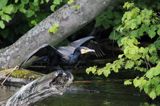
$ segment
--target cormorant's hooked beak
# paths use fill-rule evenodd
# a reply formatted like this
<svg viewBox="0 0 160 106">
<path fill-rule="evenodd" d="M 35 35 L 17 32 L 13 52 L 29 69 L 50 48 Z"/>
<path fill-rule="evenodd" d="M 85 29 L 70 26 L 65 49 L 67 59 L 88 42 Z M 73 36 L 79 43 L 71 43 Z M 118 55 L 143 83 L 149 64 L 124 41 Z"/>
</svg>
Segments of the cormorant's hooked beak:
<svg viewBox="0 0 160 106">
<path fill-rule="evenodd" d="M 81 54 L 92 53 L 90 52 L 95 52 L 95 50 L 93 49 L 91 49 L 87 47 L 84 47 L 80 49 Z"/>
</svg>

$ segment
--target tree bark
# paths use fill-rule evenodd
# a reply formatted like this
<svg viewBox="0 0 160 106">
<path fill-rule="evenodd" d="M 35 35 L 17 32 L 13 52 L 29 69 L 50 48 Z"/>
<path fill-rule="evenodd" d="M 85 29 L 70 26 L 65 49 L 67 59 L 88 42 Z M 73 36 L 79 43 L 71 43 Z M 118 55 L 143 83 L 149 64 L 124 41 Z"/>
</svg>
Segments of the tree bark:
<svg viewBox="0 0 160 106">
<path fill-rule="evenodd" d="M 69 5 L 65 5 L 55 12 L 53 13 L 41 22 L 36 26 L 30 30 L 23 36 L 12 45 L 1 50 L 0 51 L 0 68 L 9 68 L 17 66 L 15 65 L 20 65 L 27 57 L 27 56 L 37 48 L 44 44 L 50 44 L 54 46 L 55 45 L 60 42 L 79 29 L 85 25 L 93 19 L 100 13 L 109 5 L 112 0 L 78 0 L 73 3 L 74 4 Z M 59 25 L 59 30 L 54 34 L 49 33 L 48 30 L 53 24 L 58 23 Z M 79 7 L 81 8 L 76 8 L 76 6 Z"/>
<path fill-rule="evenodd" d="M 18 90 L 18 92 L 17 92 L 6 101 L 2 102 L 0 102 L 0 106 L 29 106 L 40 100 L 42 100 L 50 96 L 55 95 L 61 95 L 66 91 L 67 87 L 71 84 L 73 80 L 73 76 L 70 72 L 56 71 L 49 74 L 35 80 L 29 83 Z"/>
</svg>

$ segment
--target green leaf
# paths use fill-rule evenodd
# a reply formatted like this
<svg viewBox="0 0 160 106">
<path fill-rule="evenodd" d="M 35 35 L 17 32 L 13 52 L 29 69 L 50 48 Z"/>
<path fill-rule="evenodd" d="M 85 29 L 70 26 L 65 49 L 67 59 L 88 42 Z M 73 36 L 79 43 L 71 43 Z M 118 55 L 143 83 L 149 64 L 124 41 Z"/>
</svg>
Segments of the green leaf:
<svg viewBox="0 0 160 106">
<path fill-rule="evenodd" d="M 144 91 L 147 95 L 148 94 L 150 90 L 148 86 L 147 87 L 147 83 L 144 87 Z"/>
<path fill-rule="evenodd" d="M 154 43 L 155 46 L 158 50 L 160 47 L 160 38 L 158 38 Z"/>
<path fill-rule="evenodd" d="M 118 58 L 121 59 L 124 55 L 125 54 L 122 54 L 118 55 Z"/>
<path fill-rule="evenodd" d="M 9 22 L 12 18 L 8 15 L 5 14 L 1 16 L 2 20 L 7 21 L 5 22 Z"/>
<path fill-rule="evenodd" d="M 18 3 L 19 0 L 15 0 L 15 3 Z"/>
<path fill-rule="evenodd" d="M 22 4 L 28 4 L 29 2 L 29 0 L 21 0 Z"/>
<path fill-rule="evenodd" d="M 75 0 L 68 0 L 67 4 L 69 4 L 69 5 L 73 3 L 74 3 Z"/>
<path fill-rule="evenodd" d="M 160 66 L 158 64 L 157 66 L 152 68 L 148 71 L 147 72 L 146 74 L 145 74 L 147 78 L 151 79 L 152 78 L 155 76 L 156 76 L 160 75 L 160 70 L 159 72 Z"/>
<path fill-rule="evenodd" d="M 97 72 L 98 75 L 102 75 L 103 73 L 103 71 L 106 71 L 102 68 L 100 69 L 98 69 Z"/>
<path fill-rule="evenodd" d="M 8 1 L 9 0 L 0 0 L 0 10 L 7 5 Z"/>
<path fill-rule="evenodd" d="M 151 68 L 149 71 L 148 70 L 146 74 L 145 74 L 147 78 L 151 79 L 152 77 L 153 79 L 155 68 Z"/>
<path fill-rule="evenodd" d="M 26 13 L 25 13 L 28 18 L 33 16 L 35 13 L 33 10 L 27 10 Z"/>
<path fill-rule="evenodd" d="M 55 11 L 55 9 L 56 5 L 51 5 L 50 7 L 51 11 Z"/>
<path fill-rule="evenodd" d="M 147 25 L 142 24 L 142 25 L 138 30 L 138 32 L 139 36 L 143 36 L 145 34 L 143 33 L 150 29 Z"/>
<path fill-rule="evenodd" d="M 47 4 L 49 1 L 49 0 L 45 0 Z"/>
<path fill-rule="evenodd" d="M 14 13 L 14 7 L 11 3 L 10 5 L 4 7 L 3 10 L 4 13 L 11 14 L 13 11 Z"/>
<path fill-rule="evenodd" d="M 120 33 L 119 35 L 116 31 L 112 31 L 109 36 L 109 39 L 113 40 L 117 40 L 120 39 L 121 35 L 120 37 Z"/>
<path fill-rule="evenodd" d="M 130 80 L 126 80 L 124 83 L 124 85 L 131 85 L 132 83 L 132 81 Z"/>
<path fill-rule="evenodd" d="M 160 84 L 156 86 L 156 93 L 159 97 L 160 94 Z"/>
<path fill-rule="evenodd" d="M 150 30 L 147 31 L 148 35 L 150 38 L 154 38 L 156 35 L 156 29 L 153 25 Z"/>
<path fill-rule="evenodd" d="M 123 63 L 123 59 L 118 59 L 120 60 L 115 60 L 111 66 L 112 66 L 112 70 L 116 73 L 118 73 L 120 68 L 121 68 L 121 66 Z"/>
<path fill-rule="evenodd" d="M 126 2 L 125 3 L 123 6 L 123 8 L 129 9 L 134 7 L 134 3 Z"/>
<path fill-rule="evenodd" d="M 104 76 L 107 77 L 109 76 L 111 72 L 109 71 L 111 70 L 107 70 L 103 71 Z"/>
<path fill-rule="evenodd" d="M 20 4 L 18 8 L 19 8 L 19 11 L 25 14 L 27 11 L 24 7 L 24 4 Z"/>
<path fill-rule="evenodd" d="M 3 21 L 0 21 L 0 28 L 3 29 L 5 28 L 5 25 Z"/>
<path fill-rule="evenodd" d="M 141 53 L 140 55 L 139 50 L 137 46 L 131 46 L 133 47 L 128 46 L 124 49 L 124 53 L 126 57 L 132 60 L 137 60 L 141 57 Z"/>
<path fill-rule="evenodd" d="M 134 86 L 137 87 L 141 85 L 141 83 L 136 77 L 133 81 Z"/>
<path fill-rule="evenodd" d="M 129 36 L 133 37 L 137 37 L 138 38 L 139 37 L 138 30 L 134 30 L 130 32 L 129 35 Z"/>
<path fill-rule="evenodd" d="M 56 33 L 59 29 L 59 24 L 56 23 L 54 24 L 53 25 L 51 28 L 50 27 L 48 31 L 51 33 Z"/>
<path fill-rule="evenodd" d="M 160 37 L 160 27 L 157 31 L 157 33 Z"/>
<path fill-rule="evenodd" d="M 97 71 L 97 67 L 95 66 L 91 67 L 90 67 L 86 69 L 86 73 L 89 74 L 91 71 L 93 74 Z"/>
<path fill-rule="evenodd" d="M 125 69 L 129 69 L 133 68 L 134 64 L 134 61 L 130 60 L 128 60 L 125 65 Z"/>
<path fill-rule="evenodd" d="M 147 80 L 143 77 L 142 76 L 139 80 L 141 84 L 139 86 L 140 90 L 142 90 L 146 84 L 147 82 Z"/>
<path fill-rule="evenodd" d="M 58 5 L 63 1 L 61 0 L 54 0 L 54 4 L 57 5 Z"/>
<path fill-rule="evenodd" d="M 151 54 L 157 52 L 157 50 L 155 46 L 155 44 L 154 46 L 153 44 L 149 46 L 149 53 Z"/>
<path fill-rule="evenodd" d="M 149 94 L 150 98 L 155 99 L 156 98 L 156 94 L 155 90 L 152 90 Z"/>
</svg>

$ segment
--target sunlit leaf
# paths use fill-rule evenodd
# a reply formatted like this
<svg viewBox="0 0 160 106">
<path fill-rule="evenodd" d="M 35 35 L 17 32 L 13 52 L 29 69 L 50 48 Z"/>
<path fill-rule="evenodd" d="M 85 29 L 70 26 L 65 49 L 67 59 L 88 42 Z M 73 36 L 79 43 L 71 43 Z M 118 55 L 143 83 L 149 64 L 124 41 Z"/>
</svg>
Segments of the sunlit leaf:
<svg viewBox="0 0 160 106">
<path fill-rule="evenodd" d="M 160 84 L 158 84 L 156 88 L 156 94 L 159 95 L 160 95 Z"/>
<path fill-rule="evenodd" d="M 131 80 L 126 80 L 124 83 L 124 85 L 131 85 L 132 84 Z"/>
<path fill-rule="evenodd" d="M 0 0 L 0 10 L 7 5 L 8 1 L 9 0 Z"/>
<path fill-rule="evenodd" d="M 149 96 L 153 99 L 157 98 L 156 97 L 156 93 L 153 89 L 149 94 Z"/>
<path fill-rule="evenodd" d="M 109 76 L 111 72 L 109 70 L 105 70 L 103 73 L 105 77 L 108 77 Z"/>
<path fill-rule="evenodd" d="M 3 10 L 4 13 L 10 14 L 15 11 L 14 7 L 11 3 L 10 5 L 4 7 Z"/>
<path fill-rule="evenodd" d="M 125 69 L 129 69 L 133 68 L 134 64 L 134 61 L 128 60 L 125 65 Z"/>
<path fill-rule="evenodd" d="M 51 28 L 50 27 L 48 31 L 51 33 L 56 33 L 59 29 L 59 24 L 55 23 L 56 24 L 53 24 Z"/>
<path fill-rule="evenodd" d="M 5 28 L 5 25 L 3 21 L 0 21 L 0 28 L 3 29 Z"/>
<path fill-rule="evenodd" d="M 134 86 L 137 87 L 141 85 L 141 83 L 136 77 L 133 81 Z"/>
<path fill-rule="evenodd" d="M 8 22 L 12 19 L 9 15 L 3 14 L 5 15 L 1 16 L 2 20 L 6 21 L 7 22 Z"/>
</svg>

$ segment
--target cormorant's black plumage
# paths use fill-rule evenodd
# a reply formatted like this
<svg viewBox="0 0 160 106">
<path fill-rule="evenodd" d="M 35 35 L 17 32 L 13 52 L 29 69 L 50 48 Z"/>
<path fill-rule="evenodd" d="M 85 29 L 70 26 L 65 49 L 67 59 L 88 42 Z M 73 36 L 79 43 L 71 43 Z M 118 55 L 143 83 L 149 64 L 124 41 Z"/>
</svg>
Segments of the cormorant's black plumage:
<svg viewBox="0 0 160 106">
<path fill-rule="evenodd" d="M 71 43 L 67 46 L 60 47 L 56 48 L 51 46 L 47 44 L 42 45 L 42 46 L 34 51 L 28 56 L 24 62 L 22 62 L 21 67 L 24 68 L 28 67 L 32 64 L 28 64 L 28 63 L 32 63 L 34 64 L 38 62 L 40 62 L 44 63 L 48 66 L 56 66 L 64 63 L 66 64 L 70 64 L 68 65 L 76 63 L 78 61 L 78 57 L 81 55 L 81 51 L 82 49 L 87 50 L 91 50 L 87 52 L 94 52 L 93 50 L 83 46 L 82 45 L 88 41 L 92 40 L 93 39 L 95 38 L 92 36 L 87 36 L 89 37 L 85 37 L 75 41 Z"/>
</svg>

